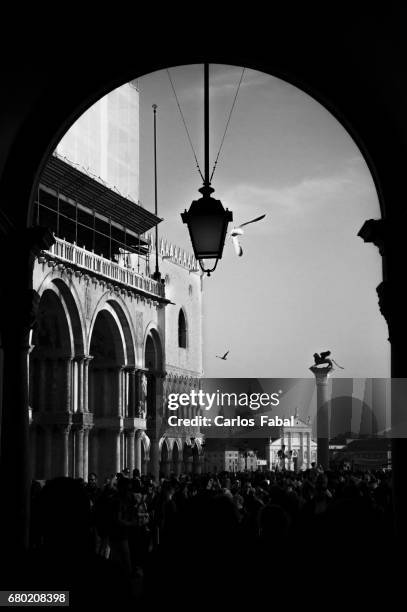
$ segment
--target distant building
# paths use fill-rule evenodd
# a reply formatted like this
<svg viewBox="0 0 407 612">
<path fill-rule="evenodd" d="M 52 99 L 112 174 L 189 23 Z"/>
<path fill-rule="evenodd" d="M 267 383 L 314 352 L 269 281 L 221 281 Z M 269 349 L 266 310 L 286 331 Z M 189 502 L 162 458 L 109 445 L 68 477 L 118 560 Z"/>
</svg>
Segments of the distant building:
<svg viewBox="0 0 407 612">
<path fill-rule="evenodd" d="M 232 443 L 221 440 L 207 439 L 205 448 L 204 459 L 204 468 L 206 472 L 216 472 L 227 471 L 231 472 L 254 471 L 258 469 L 257 453 L 253 450 L 240 448 L 237 443 Z"/>
<path fill-rule="evenodd" d="M 276 428 L 276 437 L 270 438 L 266 444 L 266 459 L 270 470 L 278 469 L 283 467 L 279 454 L 282 449 L 287 457 L 284 463 L 285 469 L 296 470 L 304 470 L 311 467 L 311 463 L 317 461 L 317 444 L 312 439 L 312 426 L 303 422 L 296 414 L 294 421 L 294 427 L 282 427 Z"/>
<path fill-rule="evenodd" d="M 385 438 L 371 437 L 373 438 L 364 438 L 353 440 L 348 440 L 346 445 L 341 448 L 331 448 L 332 453 L 331 464 L 341 466 L 345 464 L 353 469 L 363 471 L 375 469 L 391 468 L 391 439 Z"/>
</svg>

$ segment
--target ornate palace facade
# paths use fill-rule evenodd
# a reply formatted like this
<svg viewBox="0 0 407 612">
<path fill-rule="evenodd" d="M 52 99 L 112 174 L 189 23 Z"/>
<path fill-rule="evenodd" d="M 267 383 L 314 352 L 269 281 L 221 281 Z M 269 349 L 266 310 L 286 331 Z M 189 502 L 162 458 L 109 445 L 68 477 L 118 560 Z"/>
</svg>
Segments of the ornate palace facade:
<svg viewBox="0 0 407 612">
<path fill-rule="evenodd" d="M 121 149 L 108 148 L 118 123 L 138 109 L 138 90 L 130 85 L 113 92 L 86 114 L 68 133 L 44 170 L 35 203 L 37 225 L 49 227 L 55 234 L 55 242 L 48 250 L 42 251 L 35 261 L 33 287 L 40 297 L 38 322 L 32 333 L 29 363 L 30 442 L 32 453 L 32 477 L 45 479 L 60 475 L 87 478 L 89 472 L 96 472 L 101 480 L 126 468 L 154 474 L 198 470 L 201 466 L 201 436 L 199 430 L 167 428 L 165 399 L 167 392 L 182 391 L 197 385 L 202 372 L 201 281 L 194 258 L 163 240 L 158 241 L 160 278 L 153 274 L 150 258 L 155 259 L 155 243 L 151 231 L 161 220 L 136 202 L 138 191 L 138 164 L 136 174 L 125 167 L 126 156 Z M 138 125 L 118 125 L 120 134 L 133 129 L 129 158 L 138 163 Z M 109 184 L 116 178 L 127 197 Z M 131 105 L 129 113 L 118 113 L 127 99 Z M 79 165 L 82 159 L 93 166 L 94 172 Z M 75 163 L 60 155 L 70 155 Z"/>
</svg>

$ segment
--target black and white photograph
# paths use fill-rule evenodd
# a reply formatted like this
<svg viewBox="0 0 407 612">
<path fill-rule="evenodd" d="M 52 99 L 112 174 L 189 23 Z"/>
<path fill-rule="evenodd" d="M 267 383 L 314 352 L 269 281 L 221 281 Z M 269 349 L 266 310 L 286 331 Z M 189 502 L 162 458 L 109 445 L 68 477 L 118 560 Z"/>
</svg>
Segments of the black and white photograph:
<svg viewBox="0 0 407 612">
<path fill-rule="evenodd" d="M 130 610 L 181 609 L 194 606 L 243 607 L 318 605 L 317 600 L 369 605 L 387 594 L 388 603 L 401 594 L 407 529 L 407 328 L 404 292 L 406 253 L 407 49 L 401 9 L 396 6 L 381 14 L 375 10 L 312 20 L 312 13 L 279 22 L 277 14 L 268 35 L 249 42 L 230 33 L 217 47 L 214 32 L 196 33 L 196 43 L 150 46 L 140 20 L 132 34 L 124 24 L 119 45 L 107 45 L 93 33 L 80 49 L 80 37 L 50 41 L 47 51 L 27 38 L 23 63 L 10 53 L 4 55 L 0 104 L 0 487 L 0 538 L 4 570 L 0 574 L 0 606 Z"/>
</svg>

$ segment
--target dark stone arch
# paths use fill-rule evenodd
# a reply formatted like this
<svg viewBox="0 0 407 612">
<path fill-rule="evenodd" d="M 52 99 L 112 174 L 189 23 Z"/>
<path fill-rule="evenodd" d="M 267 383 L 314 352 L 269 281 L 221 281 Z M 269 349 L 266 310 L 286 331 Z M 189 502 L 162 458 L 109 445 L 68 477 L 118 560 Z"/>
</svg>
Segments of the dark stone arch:
<svg viewBox="0 0 407 612">
<path fill-rule="evenodd" d="M 211 52 L 210 57 L 188 51 L 166 54 L 165 58 L 153 59 L 124 57 L 104 70 L 89 72 L 83 68 L 83 73 L 78 72 L 79 82 L 59 99 L 59 105 L 50 105 L 49 96 L 44 92 L 43 104 L 38 104 L 34 115 L 16 139 L 8 170 L 13 173 L 13 165 L 21 166 L 21 157 L 18 153 L 25 141 L 30 142 L 30 165 L 34 170 L 28 181 L 21 184 L 21 190 L 25 190 L 26 197 L 22 201 L 27 201 L 28 223 L 30 218 L 29 202 L 36 188 L 43 167 L 47 159 L 66 132 L 81 115 L 106 94 L 131 80 L 161 69 L 206 61 L 233 66 L 244 66 L 277 77 L 302 90 L 320 103 L 340 122 L 356 143 L 365 159 L 373 176 L 381 200 L 381 190 L 378 166 L 387 163 L 376 142 L 377 137 L 369 123 L 373 118 L 375 112 L 366 113 L 366 108 L 372 105 L 372 99 L 366 100 L 363 94 L 363 81 L 357 67 L 354 74 L 348 72 L 347 76 L 353 87 L 343 87 L 344 76 L 335 79 L 334 69 L 331 76 L 324 71 L 318 72 L 313 63 L 299 62 L 297 54 L 286 49 L 283 63 L 276 60 L 276 56 L 269 48 L 261 61 L 258 57 L 242 56 L 232 47 L 226 52 Z M 400 153 L 403 149 L 403 142 L 394 127 L 388 131 L 380 130 L 379 141 L 388 140 L 394 150 L 395 142 L 399 141 Z M 389 112 L 382 125 L 393 126 L 391 109 L 380 108 L 383 113 Z M 339 46 L 341 59 L 350 51 Z M 44 128 L 39 136 L 37 128 L 39 122 Z M 307 44 L 302 51 L 310 49 L 310 40 L 307 36 Z M 33 184 L 32 174 L 37 178 Z M 58 90 L 58 80 L 54 86 Z M 338 68 L 341 64 L 338 57 Z"/>
<path fill-rule="evenodd" d="M 135 345 L 128 316 L 126 314 L 121 304 L 115 300 L 110 300 L 110 298 L 107 302 L 112 308 L 116 314 L 120 322 L 123 335 L 125 340 L 125 344 L 126 362 L 129 364 L 136 365 Z"/>
<path fill-rule="evenodd" d="M 38 413 L 68 410 L 67 399 L 67 389 L 70 383 L 70 365 L 74 352 L 74 335 L 70 317 L 65 302 L 51 286 L 42 293 L 39 304 L 37 320 L 33 330 L 31 341 L 34 347 L 29 356 L 29 404 L 34 415 Z"/>
<path fill-rule="evenodd" d="M 48 354 L 49 357 L 65 357 L 73 355 L 73 336 L 71 322 L 64 302 L 62 302 L 58 295 L 52 288 L 47 288 L 41 296 L 38 309 L 37 320 L 33 330 L 32 339 L 32 343 L 35 347 L 31 355 L 36 356 L 40 350 L 43 355 Z"/>
<path fill-rule="evenodd" d="M 97 314 L 95 318 L 90 339 L 90 353 L 93 357 L 92 364 L 94 364 L 102 361 L 110 367 L 124 365 L 126 356 L 126 348 L 123 342 L 123 338 L 117 322 L 111 312 L 106 309 L 101 309 Z"/>
<path fill-rule="evenodd" d="M 80 302 L 73 293 L 73 288 L 68 286 L 62 279 L 53 279 L 52 283 L 59 291 L 68 309 L 72 328 L 74 345 L 74 350 L 76 354 L 85 354 L 85 344 L 84 340 L 85 326 L 82 313 L 80 309 Z"/>
</svg>

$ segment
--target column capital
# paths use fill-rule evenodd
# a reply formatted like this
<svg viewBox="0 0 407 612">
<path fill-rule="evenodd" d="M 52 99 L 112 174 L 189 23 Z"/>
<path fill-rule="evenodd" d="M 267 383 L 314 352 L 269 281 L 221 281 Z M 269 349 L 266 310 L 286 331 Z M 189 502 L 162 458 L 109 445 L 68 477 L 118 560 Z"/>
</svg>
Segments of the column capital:
<svg viewBox="0 0 407 612">
<path fill-rule="evenodd" d="M 79 362 L 84 362 L 86 363 L 93 359 L 94 357 L 90 355 L 84 354 L 75 354 L 72 359 Z"/>
<path fill-rule="evenodd" d="M 357 235 L 364 240 L 365 243 L 372 243 L 378 248 L 381 255 L 385 256 L 398 251 L 405 251 L 405 230 L 407 218 L 406 211 L 396 217 L 380 219 L 372 219 L 366 220 Z"/>
<path fill-rule="evenodd" d="M 322 385 L 327 384 L 328 382 L 329 375 L 330 375 L 333 369 L 331 366 L 320 368 L 316 366 L 312 366 L 309 368 L 311 372 L 312 371 L 316 378 L 316 380 L 317 384 Z"/>
<path fill-rule="evenodd" d="M 366 243 L 371 243 L 375 245 L 379 250 L 380 254 L 384 255 L 386 243 L 388 238 L 389 228 L 388 222 L 383 219 L 370 219 L 365 221 L 362 227 L 359 231 L 357 235 Z"/>
<path fill-rule="evenodd" d="M 133 438 L 136 436 L 136 431 L 137 431 L 135 427 L 128 429 L 124 429 L 124 434 L 125 432 L 126 437 Z"/>
</svg>

